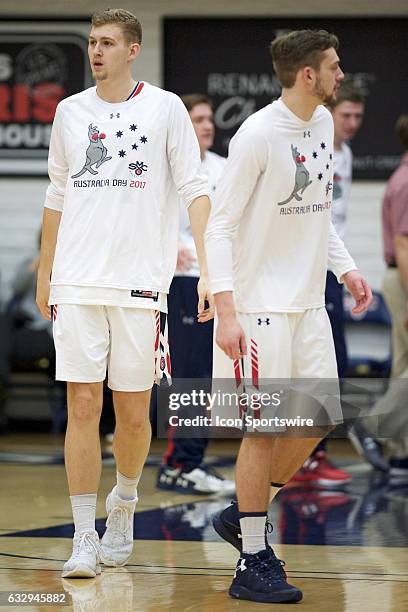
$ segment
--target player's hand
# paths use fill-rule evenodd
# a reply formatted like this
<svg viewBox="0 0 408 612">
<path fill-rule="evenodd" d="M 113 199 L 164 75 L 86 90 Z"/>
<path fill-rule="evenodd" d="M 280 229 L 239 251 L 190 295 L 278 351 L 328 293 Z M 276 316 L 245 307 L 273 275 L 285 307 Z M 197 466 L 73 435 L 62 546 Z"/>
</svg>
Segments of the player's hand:
<svg viewBox="0 0 408 612">
<path fill-rule="evenodd" d="M 187 246 L 180 245 L 178 249 L 177 264 L 177 270 L 183 272 L 189 270 L 194 262 L 195 258 L 191 250 Z"/>
<path fill-rule="evenodd" d="M 213 295 L 210 293 L 208 277 L 201 276 L 199 280 L 197 285 L 198 299 L 198 316 L 197 318 L 199 323 L 204 323 L 214 318 L 215 308 Z M 206 309 L 205 305 L 207 301 L 208 306 Z"/>
<path fill-rule="evenodd" d="M 36 303 L 39 310 L 43 318 L 47 320 L 51 320 L 51 308 L 48 304 L 49 297 L 50 293 L 50 281 L 38 278 L 37 283 Z"/>
<path fill-rule="evenodd" d="M 356 304 L 352 310 L 352 314 L 359 314 L 365 312 L 368 308 L 372 301 L 372 293 L 369 286 L 361 274 L 356 270 L 348 272 L 343 276 L 344 283 L 355 300 Z"/>
<path fill-rule="evenodd" d="M 229 357 L 233 360 L 236 360 L 247 354 L 247 347 L 244 332 L 235 315 L 236 314 L 229 314 L 220 317 L 218 323 L 216 331 L 216 343 L 225 353 Z"/>
</svg>

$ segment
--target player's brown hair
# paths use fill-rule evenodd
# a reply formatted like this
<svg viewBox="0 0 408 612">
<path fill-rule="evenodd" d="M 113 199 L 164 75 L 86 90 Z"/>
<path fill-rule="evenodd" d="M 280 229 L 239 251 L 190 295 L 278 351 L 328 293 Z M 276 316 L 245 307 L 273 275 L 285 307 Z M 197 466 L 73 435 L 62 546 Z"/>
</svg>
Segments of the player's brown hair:
<svg viewBox="0 0 408 612">
<path fill-rule="evenodd" d="M 365 97 L 363 92 L 360 88 L 356 87 L 350 79 L 345 79 L 341 84 L 339 90 L 337 91 L 336 98 L 332 103 L 330 108 L 332 110 L 342 102 L 350 102 L 364 104 L 365 102 Z"/>
<path fill-rule="evenodd" d="M 93 14 L 91 20 L 92 27 L 98 27 L 109 24 L 116 24 L 120 26 L 128 44 L 135 43 L 141 44 L 142 40 L 142 27 L 138 19 L 133 14 L 126 10 L 118 8 L 120 9 L 107 9 Z"/>
<path fill-rule="evenodd" d="M 192 112 L 193 108 L 199 104 L 208 104 L 212 109 L 212 102 L 205 94 L 197 93 L 182 95 L 181 99 L 185 106 L 188 112 Z"/>
<path fill-rule="evenodd" d="M 324 30 L 312 30 L 304 29 L 290 32 L 279 36 L 272 41 L 270 48 L 274 68 L 281 86 L 285 88 L 290 88 L 294 86 L 297 74 L 300 69 L 306 66 L 310 66 L 316 70 L 319 70 L 324 51 L 330 48 L 338 49 L 339 43 L 338 39 L 335 35 Z"/>
<path fill-rule="evenodd" d="M 408 151 L 408 114 L 402 114 L 398 119 L 396 123 L 395 129 L 404 149 L 404 151 Z"/>
</svg>

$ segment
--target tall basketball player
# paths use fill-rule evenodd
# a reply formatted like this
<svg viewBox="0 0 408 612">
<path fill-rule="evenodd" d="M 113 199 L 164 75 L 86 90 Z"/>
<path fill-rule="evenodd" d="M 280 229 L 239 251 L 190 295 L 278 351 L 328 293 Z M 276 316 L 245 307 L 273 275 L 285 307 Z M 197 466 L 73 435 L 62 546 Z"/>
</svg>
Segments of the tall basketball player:
<svg viewBox="0 0 408 612">
<path fill-rule="evenodd" d="M 256 379 L 337 379 L 337 367 L 330 323 L 325 308 L 324 293 L 327 267 L 334 271 L 339 282 L 344 282 L 356 301 L 354 313 L 364 312 L 371 300 L 371 292 L 330 222 L 333 181 L 333 119 L 324 105 L 334 98 L 343 76 L 337 53 L 338 39 L 325 31 L 302 30 L 279 36 L 271 46 L 274 68 L 282 86 L 282 97 L 248 118 L 231 141 L 226 169 L 218 184 L 217 205 L 210 219 L 206 241 L 211 287 L 215 299 L 218 321 L 214 359 L 214 377 L 220 379 L 237 374 L 241 376 L 256 369 Z M 238 508 L 235 503 L 214 518 L 214 525 L 219 534 L 239 550 L 240 554 L 230 592 L 232 597 L 261 602 L 279 602 L 300 601 L 302 592 L 288 583 L 282 565 L 266 542 L 265 527 L 268 502 L 298 469 L 324 434 L 321 427 L 314 427 L 309 437 L 244 436 L 237 461 L 237 486 Z"/>
<path fill-rule="evenodd" d="M 200 150 L 188 113 L 178 96 L 133 78 L 131 68 L 140 51 L 142 35 L 141 25 L 134 15 L 122 9 L 110 9 L 93 15 L 88 48 L 89 58 L 96 86 L 63 100 L 57 107 L 50 144 L 49 171 L 51 182 L 46 195 L 36 303 L 45 318 L 53 316 L 57 379 L 68 382 L 68 422 L 65 445 L 65 460 L 75 528 L 72 557 L 64 564 L 63 577 L 93 577 L 100 572 L 99 560 L 110 566 L 124 565 L 133 550 L 133 516 L 138 499 L 137 488 L 150 443 L 149 402 L 152 384 L 168 361 L 158 357 L 159 345 L 165 345 L 165 331 L 159 316 L 166 311 L 166 297 L 176 265 L 178 233 L 179 197 L 186 201 L 200 268 L 198 312 L 202 322 L 212 318 L 211 307 L 204 309 L 205 299 L 209 300 L 203 235 L 210 207 L 207 182 L 200 174 Z M 95 506 L 101 471 L 99 426 L 106 369 L 113 396 L 116 420 L 114 450 L 118 480 L 105 501 L 108 517 L 101 547 L 95 528 Z"/>
</svg>

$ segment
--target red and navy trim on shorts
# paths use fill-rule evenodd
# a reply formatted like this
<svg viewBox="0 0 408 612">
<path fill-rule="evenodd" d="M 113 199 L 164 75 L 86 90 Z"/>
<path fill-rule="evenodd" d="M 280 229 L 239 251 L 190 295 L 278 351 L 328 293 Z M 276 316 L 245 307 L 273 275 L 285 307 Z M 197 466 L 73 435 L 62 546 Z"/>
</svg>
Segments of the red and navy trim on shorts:
<svg viewBox="0 0 408 612">
<path fill-rule="evenodd" d="M 155 355 L 155 361 L 156 383 L 159 384 L 161 380 L 166 381 L 169 386 L 171 385 L 171 364 L 168 340 L 167 323 L 167 314 L 159 311 L 155 311 L 155 343 L 154 347 Z"/>
<path fill-rule="evenodd" d="M 239 396 L 239 418 L 242 419 L 246 410 L 246 406 L 242 401 L 241 396 L 244 391 L 245 387 L 244 378 L 244 363 L 243 358 L 238 360 L 234 360 L 233 364 L 235 377 L 237 395 Z"/>
<path fill-rule="evenodd" d="M 254 388 L 259 390 L 259 372 L 258 349 L 258 344 L 252 337 L 250 340 L 251 364 L 252 384 Z M 254 418 L 260 418 L 260 405 L 257 401 L 257 405 L 253 400 L 252 405 L 253 414 Z"/>
</svg>

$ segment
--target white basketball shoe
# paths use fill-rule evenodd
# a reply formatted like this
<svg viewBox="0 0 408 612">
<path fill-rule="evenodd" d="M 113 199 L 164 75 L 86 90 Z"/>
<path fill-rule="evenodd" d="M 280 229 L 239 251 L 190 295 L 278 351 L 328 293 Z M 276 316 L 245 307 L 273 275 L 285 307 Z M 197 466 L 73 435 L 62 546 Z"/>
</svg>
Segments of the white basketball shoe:
<svg viewBox="0 0 408 612">
<path fill-rule="evenodd" d="M 99 561 L 100 546 L 99 537 L 96 531 L 79 533 L 75 532 L 73 542 L 73 551 L 71 557 L 64 565 L 62 575 L 63 578 L 92 578 L 101 573 Z"/>
<path fill-rule="evenodd" d="M 101 541 L 101 560 L 105 565 L 116 567 L 125 565 L 131 555 L 133 548 L 133 520 L 135 508 L 138 499 L 128 500 L 123 500 L 116 494 L 116 485 L 108 495 L 106 501 L 106 508 L 108 515 L 106 523 L 106 530 Z"/>
</svg>

